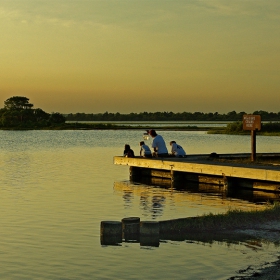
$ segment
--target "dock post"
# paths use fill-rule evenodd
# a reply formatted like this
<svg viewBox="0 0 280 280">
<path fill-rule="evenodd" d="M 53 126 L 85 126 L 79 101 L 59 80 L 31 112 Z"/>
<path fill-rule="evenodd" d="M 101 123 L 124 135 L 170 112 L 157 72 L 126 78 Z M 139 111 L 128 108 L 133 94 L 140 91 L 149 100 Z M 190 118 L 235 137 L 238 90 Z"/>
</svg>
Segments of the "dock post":
<svg viewBox="0 0 280 280">
<path fill-rule="evenodd" d="M 228 190 L 231 192 L 239 188 L 242 188 L 253 189 L 254 181 L 249 179 L 244 179 L 239 178 L 227 177 L 227 182 Z"/>
<path fill-rule="evenodd" d="M 140 167 L 130 166 L 129 168 L 130 176 L 130 180 L 135 181 L 139 180 L 141 177 L 141 169 Z"/>
<path fill-rule="evenodd" d="M 256 161 L 256 130 L 254 129 L 255 130 L 251 130 L 251 161 L 254 162 Z"/>
<path fill-rule="evenodd" d="M 181 172 L 175 171 L 171 169 L 170 173 L 171 175 L 171 184 L 173 185 L 181 181 L 183 181 L 184 177 L 185 178 L 183 173 Z"/>
</svg>

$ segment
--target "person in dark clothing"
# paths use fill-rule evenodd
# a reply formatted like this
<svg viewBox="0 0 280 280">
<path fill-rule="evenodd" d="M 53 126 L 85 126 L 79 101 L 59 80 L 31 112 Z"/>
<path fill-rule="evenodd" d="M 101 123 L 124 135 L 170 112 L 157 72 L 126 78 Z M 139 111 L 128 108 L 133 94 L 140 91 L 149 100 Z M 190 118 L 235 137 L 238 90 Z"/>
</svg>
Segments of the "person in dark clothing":
<svg viewBox="0 0 280 280">
<path fill-rule="evenodd" d="M 134 152 L 130 147 L 130 145 L 126 144 L 125 144 L 123 156 L 126 157 L 134 157 Z"/>
</svg>

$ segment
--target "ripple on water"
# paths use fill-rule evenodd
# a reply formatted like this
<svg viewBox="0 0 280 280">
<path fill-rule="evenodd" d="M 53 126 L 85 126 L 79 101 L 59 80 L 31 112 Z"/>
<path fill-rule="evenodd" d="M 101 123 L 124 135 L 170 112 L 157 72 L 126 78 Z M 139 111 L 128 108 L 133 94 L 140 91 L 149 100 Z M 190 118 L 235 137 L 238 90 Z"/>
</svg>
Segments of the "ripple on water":
<svg viewBox="0 0 280 280">
<path fill-rule="evenodd" d="M 113 156 L 122 154 L 124 143 L 130 143 L 137 152 L 143 134 L 136 131 L 60 131 L 42 132 L 38 131 L 10 132 L 0 131 L 1 138 L 0 179 L 0 214 L 1 218 L 0 245 L 1 279 L 170 279 L 226 279 L 252 263 L 273 259 L 273 253 L 280 249 L 271 245 L 267 247 L 262 243 L 261 249 L 252 249 L 245 243 L 232 243 L 212 241 L 204 242 L 197 240 L 189 242 L 169 241 L 161 241 L 159 247 L 142 247 L 137 243 L 123 243 L 118 246 L 100 246 L 100 221 L 105 220 L 120 220 L 125 217 L 137 216 L 145 220 L 160 220 L 200 215 L 211 212 L 216 213 L 226 211 L 232 204 L 241 207 L 256 207 L 252 202 L 242 202 L 237 198 L 224 199 L 213 193 L 199 193 L 125 184 L 116 188 L 116 182 L 125 182 L 128 178 L 128 168 L 113 165 Z M 202 133 L 163 133 L 166 139 L 178 139 L 188 150 L 209 152 L 226 150 L 226 145 L 222 146 L 222 141 Z M 237 137 L 234 141 L 229 140 L 234 151 L 245 146 L 243 139 Z M 277 144 L 272 143 L 272 148 Z"/>
</svg>

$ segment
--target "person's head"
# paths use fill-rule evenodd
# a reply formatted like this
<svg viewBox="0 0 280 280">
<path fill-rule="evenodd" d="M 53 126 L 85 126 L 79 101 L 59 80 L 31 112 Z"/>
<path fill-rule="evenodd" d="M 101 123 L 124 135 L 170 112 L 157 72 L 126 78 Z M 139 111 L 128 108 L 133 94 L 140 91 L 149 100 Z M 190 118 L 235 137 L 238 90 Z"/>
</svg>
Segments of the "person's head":
<svg viewBox="0 0 280 280">
<path fill-rule="evenodd" d="M 124 146 L 125 150 L 130 150 L 130 145 L 129 144 L 125 144 L 125 148 Z"/>
<path fill-rule="evenodd" d="M 152 130 L 149 130 L 149 134 L 153 137 L 157 136 L 157 134 L 155 130 L 154 129 L 150 129 Z"/>
<path fill-rule="evenodd" d="M 177 143 L 174 141 L 170 141 L 170 145 L 175 144 L 173 143 Z"/>
<path fill-rule="evenodd" d="M 146 142 L 142 141 L 140 142 L 140 146 L 145 145 L 145 143 Z"/>
</svg>

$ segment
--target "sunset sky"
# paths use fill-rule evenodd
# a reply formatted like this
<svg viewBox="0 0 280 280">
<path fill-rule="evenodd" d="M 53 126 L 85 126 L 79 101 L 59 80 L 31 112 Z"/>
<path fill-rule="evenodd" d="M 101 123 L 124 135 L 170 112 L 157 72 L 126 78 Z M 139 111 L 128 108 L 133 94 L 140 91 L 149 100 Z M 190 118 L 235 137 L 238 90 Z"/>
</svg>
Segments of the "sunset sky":
<svg viewBox="0 0 280 280">
<path fill-rule="evenodd" d="M 256 110 L 280 112 L 280 0 L 85 0 L 0 0 L 0 23 L 1 29 L 0 52 L 0 108 L 4 107 L 4 101 L 13 96 L 24 96 L 29 98 L 36 108 L 41 108 L 48 112 L 73 113 L 82 112 L 89 113 L 118 112 L 122 113 L 167 111 L 180 112 L 213 112 L 226 113 L 232 111 L 251 113 Z"/>
</svg>

